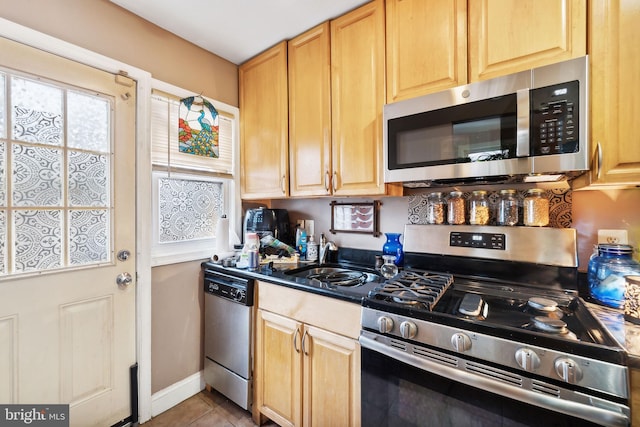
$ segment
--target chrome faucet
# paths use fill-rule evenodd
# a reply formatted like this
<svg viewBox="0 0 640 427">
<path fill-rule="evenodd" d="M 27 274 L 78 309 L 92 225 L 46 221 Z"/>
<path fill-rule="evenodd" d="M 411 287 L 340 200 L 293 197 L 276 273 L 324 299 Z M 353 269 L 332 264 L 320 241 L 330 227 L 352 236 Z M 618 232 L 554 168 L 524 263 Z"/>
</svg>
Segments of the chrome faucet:
<svg viewBox="0 0 640 427">
<path fill-rule="evenodd" d="M 325 263 L 326 261 L 327 254 L 330 250 L 334 251 L 339 250 L 337 246 L 334 242 L 330 241 L 329 241 L 320 249 L 319 260 L 319 264 L 321 265 Z"/>
</svg>

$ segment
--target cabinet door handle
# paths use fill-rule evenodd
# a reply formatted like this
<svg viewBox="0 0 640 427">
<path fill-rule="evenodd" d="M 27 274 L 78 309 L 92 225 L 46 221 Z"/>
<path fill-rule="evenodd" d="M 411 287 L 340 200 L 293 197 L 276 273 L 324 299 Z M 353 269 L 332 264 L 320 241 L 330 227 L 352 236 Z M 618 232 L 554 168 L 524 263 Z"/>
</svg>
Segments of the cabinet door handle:
<svg viewBox="0 0 640 427">
<path fill-rule="evenodd" d="M 325 175 L 325 179 L 324 186 L 326 191 L 329 192 L 330 188 L 330 174 L 328 170 L 326 170 Z"/>
<path fill-rule="evenodd" d="M 603 154 L 601 144 L 598 140 L 597 147 L 597 173 L 596 175 L 597 179 L 600 179 L 602 170 Z"/>
<path fill-rule="evenodd" d="M 305 341 L 306 343 L 306 338 L 308 335 L 308 331 L 305 330 L 305 331 L 302 338 L 301 345 L 302 350 L 305 356 L 308 356 L 308 350 L 307 352 Z"/>
<path fill-rule="evenodd" d="M 294 349 L 297 353 L 300 353 L 300 351 L 298 348 L 297 343 L 297 339 L 300 333 L 300 332 L 299 328 L 296 328 L 296 332 L 295 330 L 293 341 Z"/>
<path fill-rule="evenodd" d="M 333 190 L 334 192 L 337 191 L 337 173 L 335 170 L 333 173 L 333 177 L 332 184 Z"/>
<path fill-rule="evenodd" d="M 283 194 L 286 194 L 286 187 L 285 189 L 286 181 L 286 175 L 283 175 L 281 179 L 281 189 Z"/>
</svg>

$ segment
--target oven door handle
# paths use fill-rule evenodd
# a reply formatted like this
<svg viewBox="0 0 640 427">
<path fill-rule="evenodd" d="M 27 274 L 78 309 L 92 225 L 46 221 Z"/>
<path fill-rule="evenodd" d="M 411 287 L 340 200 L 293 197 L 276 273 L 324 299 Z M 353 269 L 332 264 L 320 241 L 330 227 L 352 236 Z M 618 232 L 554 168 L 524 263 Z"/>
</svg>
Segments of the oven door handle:
<svg viewBox="0 0 640 427">
<path fill-rule="evenodd" d="M 404 344 L 405 350 L 392 347 L 384 342 L 390 338 L 367 331 L 362 330 L 359 339 L 360 347 L 379 353 L 417 368 L 461 383 L 533 405 L 607 426 L 628 426 L 630 421 L 630 411 L 628 407 L 592 396 L 582 395 L 583 402 L 561 399 L 554 395 L 549 395 L 527 390 L 505 382 L 500 382 L 499 378 L 480 375 L 479 369 L 467 369 L 468 363 L 466 359 L 434 350 L 429 350 L 432 354 L 443 356 L 430 359 L 409 353 L 411 344 L 399 342 Z M 501 370 L 488 367 L 487 371 L 499 374 Z M 483 367 L 478 362 L 472 362 L 473 367 Z"/>
</svg>

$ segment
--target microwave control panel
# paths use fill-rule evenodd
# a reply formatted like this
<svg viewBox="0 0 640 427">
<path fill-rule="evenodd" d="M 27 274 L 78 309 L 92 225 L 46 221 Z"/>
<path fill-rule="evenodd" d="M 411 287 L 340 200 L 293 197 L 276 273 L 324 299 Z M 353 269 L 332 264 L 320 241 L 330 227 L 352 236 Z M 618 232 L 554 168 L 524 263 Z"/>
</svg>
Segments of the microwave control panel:
<svg viewBox="0 0 640 427">
<path fill-rule="evenodd" d="M 531 138 L 531 155 L 535 156 L 579 152 L 579 81 L 573 81 L 531 90 L 530 96 L 531 108 L 530 134 Z"/>
</svg>

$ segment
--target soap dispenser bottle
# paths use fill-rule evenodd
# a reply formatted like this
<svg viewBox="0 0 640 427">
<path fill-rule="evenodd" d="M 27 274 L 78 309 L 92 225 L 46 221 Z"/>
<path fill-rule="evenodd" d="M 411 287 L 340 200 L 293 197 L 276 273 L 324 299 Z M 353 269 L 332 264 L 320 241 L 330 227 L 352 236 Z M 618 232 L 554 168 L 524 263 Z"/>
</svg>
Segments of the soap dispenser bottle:
<svg viewBox="0 0 640 427">
<path fill-rule="evenodd" d="M 316 242 L 315 241 L 313 233 L 309 236 L 309 240 L 307 244 L 307 261 L 310 261 L 314 262 L 318 261 L 318 246 Z"/>
<path fill-rule="evenodd" d="M 301 232 L 299 249 L 300 255 L 300 259 L 306 259 L 307 255 L 307 235 L 306 230 L 303 229 Z"/>
</svg>

